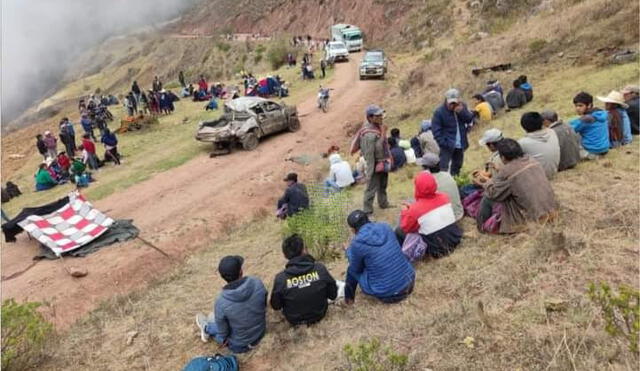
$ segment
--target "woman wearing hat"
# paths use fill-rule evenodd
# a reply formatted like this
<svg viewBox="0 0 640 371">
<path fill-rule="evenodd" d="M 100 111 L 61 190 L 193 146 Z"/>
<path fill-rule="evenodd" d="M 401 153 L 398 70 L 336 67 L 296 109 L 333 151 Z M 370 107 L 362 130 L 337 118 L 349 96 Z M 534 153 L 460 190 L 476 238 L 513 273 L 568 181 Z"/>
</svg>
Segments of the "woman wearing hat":
<svg viewBox="0 0 640 371">
<path fill-rule="evenodd" d="M 623 94 L 617 91 L 612 91 L 605 97 L 598 96 L 597 99 L 605 103 L 605 108 L 608 114 L 608 123 L 611 148 L 613 148 L 631 143 L 632 139 L 631 126 L 630 120 L 626 110 L 628 107 L 624 100 Z"/>
</svg>

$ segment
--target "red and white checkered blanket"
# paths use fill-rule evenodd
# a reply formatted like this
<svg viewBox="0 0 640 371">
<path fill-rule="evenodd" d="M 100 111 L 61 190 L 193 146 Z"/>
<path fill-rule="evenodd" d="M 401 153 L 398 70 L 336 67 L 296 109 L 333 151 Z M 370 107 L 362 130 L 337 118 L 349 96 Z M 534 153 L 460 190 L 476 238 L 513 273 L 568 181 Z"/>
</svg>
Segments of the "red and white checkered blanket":
<svg viewBox="0 0 640 371">
<path fill-rule="evenodd" d="M 85 245 L 105 232 L 114 221 L 98 210 L 81 195 L 77 192 L 71 192 L 69 196 L 69 203 L 58 210 L 48 215 L 40 216 L 32 215 L 17 224 L 44 245 L 50 248 L 57 256 Z"/>
</svg>

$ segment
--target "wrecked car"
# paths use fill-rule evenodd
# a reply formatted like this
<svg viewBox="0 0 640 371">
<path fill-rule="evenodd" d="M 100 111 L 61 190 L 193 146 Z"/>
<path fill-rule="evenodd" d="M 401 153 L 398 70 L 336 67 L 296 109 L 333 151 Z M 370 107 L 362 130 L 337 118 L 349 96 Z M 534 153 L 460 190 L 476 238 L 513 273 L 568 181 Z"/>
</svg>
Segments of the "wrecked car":
<svg viewBox="0 0 640 371">
<path fill-rule="evenodd" d="M 195 139 L 199 141 L 213 143 L 214 149 L 210 156 L 230 153 L 238 144 L 248 151 L 254 150 L 258 146 L 260 139 L 266 136 L 287 130 L 293 132 L 301 129 L 296 107 L 258 97 L 240 97 L 225 103 L 223 115 L 219 119 L 200 122 Z"/>
</svg>

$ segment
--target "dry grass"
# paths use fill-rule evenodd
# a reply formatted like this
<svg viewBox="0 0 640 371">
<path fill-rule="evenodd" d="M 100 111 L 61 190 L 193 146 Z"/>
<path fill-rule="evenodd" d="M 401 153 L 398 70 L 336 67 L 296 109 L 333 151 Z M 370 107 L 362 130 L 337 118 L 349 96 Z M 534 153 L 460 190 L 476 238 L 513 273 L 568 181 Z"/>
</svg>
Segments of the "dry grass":
<svg viewBox="0 0 640 371">
<path fill-rule="evenodd" d="M 603 160 L 579 164 L 578 168 L 558 174 L 552 185 L 562 208 L 559 221 L 552 225 L 531 227 L 530 232 L 512 236 L 489 236 L 477 233 L 473 221 L 464 219 L 465 241 L 450 257 L 419 263 L 416 289 L 409 299 L 397 305 L 384 305 L 359 295 L 355 307 L 332 306 L 325 320 L 312 327 L 291 328 L 278 313 L 268 311 L 268 333 L 256 351 L 240 357 L 242 368 L 264 370 L 278 368 L 288 370 L 344 369 L 347 365 L 342 352 L 344 345 L 376 337 L 396 351 L 408 355 L 411 369 L 627 370 L 637 368 L 638 359 L 603 330 L 602 318 L 586 296 L 587 285 L 595 280 L 638 287 L 640 211 L 639 140 L 631 145 L 612 152 Z M 207 246 L 164 279 L 143 290 L 107 302 L 63 336 L 44 369 L 140 369 L 177 370 L 194 356 L 219 352 L 214 344 L 201 344 L 192 318 L 197 311 L 207 312 L 223 284 L 216 271 L 217 261 L 226 254 L 243 254 L 246 258 L 245 273 L 260 277 L 270 289 L 273 277 L 286 263 L 280 252 L 280 225 L 266 212 L 259 212 L 257 220 L 236 230 L 224 239 Z M 468 70 L 473 66 L 518 58 L 525 63 L 532 39 L 553 40 L 566 37 L 576 41 L 571 50 L 583 49 L 585 40 L 605 43 L 592 34 L 637 13 L 637 3 L 603 18 L 582 20 L 578 17 L 615 6 L 619 1 L 588 0 L 583 2 L 557 1 L 565 7 L 514 23 L 503 35 L 493 35 L 485 48 L 472 49 L 465 41 L 428 62 L 420 55 L 402 55 L 394 58 L 392 82 L 398 85 L 406 73 L 417 67 L 424 71 L 424 84 L 409 86 L 403 95 L 395 88 L 386 104 L 390 117 L 407 135 L 416 130 L 419 119 L 430 115 L 442 92 L 452 84 L 461 87 L 466 97 L 481 87 L 489 76 L 473 80 Z M 505 82 L 525 70 L 535 87 L 536 97 L 528 109 L 555 108 L 564 118 L 572 114 L 571 97 L 581 89 L 600 94 L 639 79 L 636 64 L 602 68 L 579 64 L 573 59 L 550 58 L 548 64 L 523 64 L 527 69 L 494 75 Z M 411 177 L 418 169 L 408 168 L 392 175 L 389 192 L 394 203 L 413 197 Z M 477 143 L 481 130 L 471 133 L 471 147 L 466 154 L 465 170 L 476 168 L 488 155 Z M 521 110 L 500 116 L 491 125 L 503 129 L 508 136 L 519 137 L 521 132 L 518 124 Z M 336 278 L 344 278 L 346 261 L 341 259 L 327 265 Z M 398 209 L 376 213 L 376 218 L 395 224 Z M 125 345 L 127 332 L 139 332 L 132 346 Z M 548 310 L 547 302 L 563 302 L 560 310 Z M 353 207 L 360 207 L 360 189 L 354 194 Z M 520 34 L 521 26 L 529 26 L 529 35 Z M 637 32 L 626 35 L 637 42 Z M 463 340 L 470 337 L 474 340 L 468 346 Z M 393 120 L 405 113 L 403 120 Z"/>
<path fill-rule="evenodd" d="M 359 295 L 355 307 L 332 306 L 324 322 L 309 328 L 291 328 L 278 313 L 268 312 L 268 333 L 256 351 L 240 357 L 243 367 L 251 369 L 341 369 L 347 365 L 342 353 L 344 345 L 378 337 L 397 352 L 408 354 L 411 369 L 633 369 L 637 361 L 622 344 L 605 333 L 600 315 L 585 295 L 589 282 L 600 281 L 637 286 L 639 213 L 638 143 L 612 152 L 605 160 L 580 164 L 577 169 L 560 173 L 554 181 L 554 189 L 562 206 L 560 222 L 533 230 L 529 233 L 512 236 L 490 236 L 479 234 L 470 220 L 464 220 L 465 237 L 462 246 L 447 258 L 419 263 L 416 290 L 407 301 L 397 305 L 384 305 Z M 227 254 L 243 254 L 247 260 L 246 272 L 261 278 L 268 287 L 285 262 L 279 252 L 280 238 L 278 222 L 269 217 L 241 228 L 225 239 L 205 248 L 169 276 L 146 290 L 108 302 L 68 332 L 45 369 L 75 368 L 140 369 L 177 369 L 193 356 L 217 352 L 216 346 L 199 343 L 193 317 L 196 312 L 210 310 L 213 298 L 223 285 L 215 270 L 218 259 Z M 412 195 L 411 176 L 418 169 L 408 168 L 392 176 L 390 193 L 395 202 Z M 558 74 L 536 81 L 540 92 L 547 83 L 565 87 L 553 93 L 548 104 L 562 107 L 570 85 Z M 597 72 L 585 88 L 597 91 L 612 75 L 633 73 L 625 66 Z M 327 265 L 336 278 L 344 278 L 346 262 L 342 259 Z M 487 156 L 483 149 L 475 146 L 467 154 L 472 164 Z M 394 223 L 398 210 L 377 213 L 377 218 Z M 131 346 L 125 346 L 126 333 L 137 330 L 139 334 Z M 546 302 L 564 302 L 564 308 L 558 311 L 547 310 Z M 360 206 L 360 192 L 355 192 L 354 207 Z M 462 341 L 468 337 L 474 338 L 472 349 Z M 509 119 L 500 121 L 506 126 Z"/>
</svg>

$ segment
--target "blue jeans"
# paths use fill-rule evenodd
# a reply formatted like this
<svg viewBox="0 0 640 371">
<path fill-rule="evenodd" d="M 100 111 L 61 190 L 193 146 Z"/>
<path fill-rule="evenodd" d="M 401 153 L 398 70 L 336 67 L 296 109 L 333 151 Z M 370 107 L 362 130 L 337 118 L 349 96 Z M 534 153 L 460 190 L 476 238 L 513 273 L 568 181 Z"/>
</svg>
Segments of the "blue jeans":
<svg viewBox="0 0 640 371">
<path fill-rule="evenodd" d="M 460 175 L 459 174 L 463 164 L 464 154 L 464 149 L 458 148 L 449 149 L 447 148 L 440 148 L 440 171 L 449 171 L 452 176 Z"/>
<path fill-rule="evenodd" d="M 359 275 L 352 273 L 348 268 L 347 273 L 345 284 L 345 298 L 353 300 L 355 297 L 355 291 L 357 287 L 359 279 Z M 384 297 L 380 297 L 374 296 L 379 300 L 383 302 L 388 304 L 400 302 L 409 296 L 413 290 L 415 279 L 404 289 L 397 294 L 392 296 Z M 371 294 L 366 293 L 363 289 L 363 293 L 369 295 Z"/>
<path fill-rule="evenodd" d="M 205 326 L 205 333 L 213 337 L 215 341 L 219 344 L 224 344 L 225 339 L 221 337 L 218 333 L 218 329 L 215 321 L 209 321 Z M 254 343 L 247 346 L 236 346 L 232 344 L 228 344 L 228 348 L 235 353 L 244 353 L 249 351 L 255 347 L 260 341 L 264 335 L 264 332 Z"/>
<path fill-rule="evenodd" d="M 339 187 L 337 183 L 332 180 L 328 179 L 326 179 L 324 183 L 324 194 L 325 196 L 333 193 L 337 193 L 341 191 L 343 189 Z"/>
</svg>

